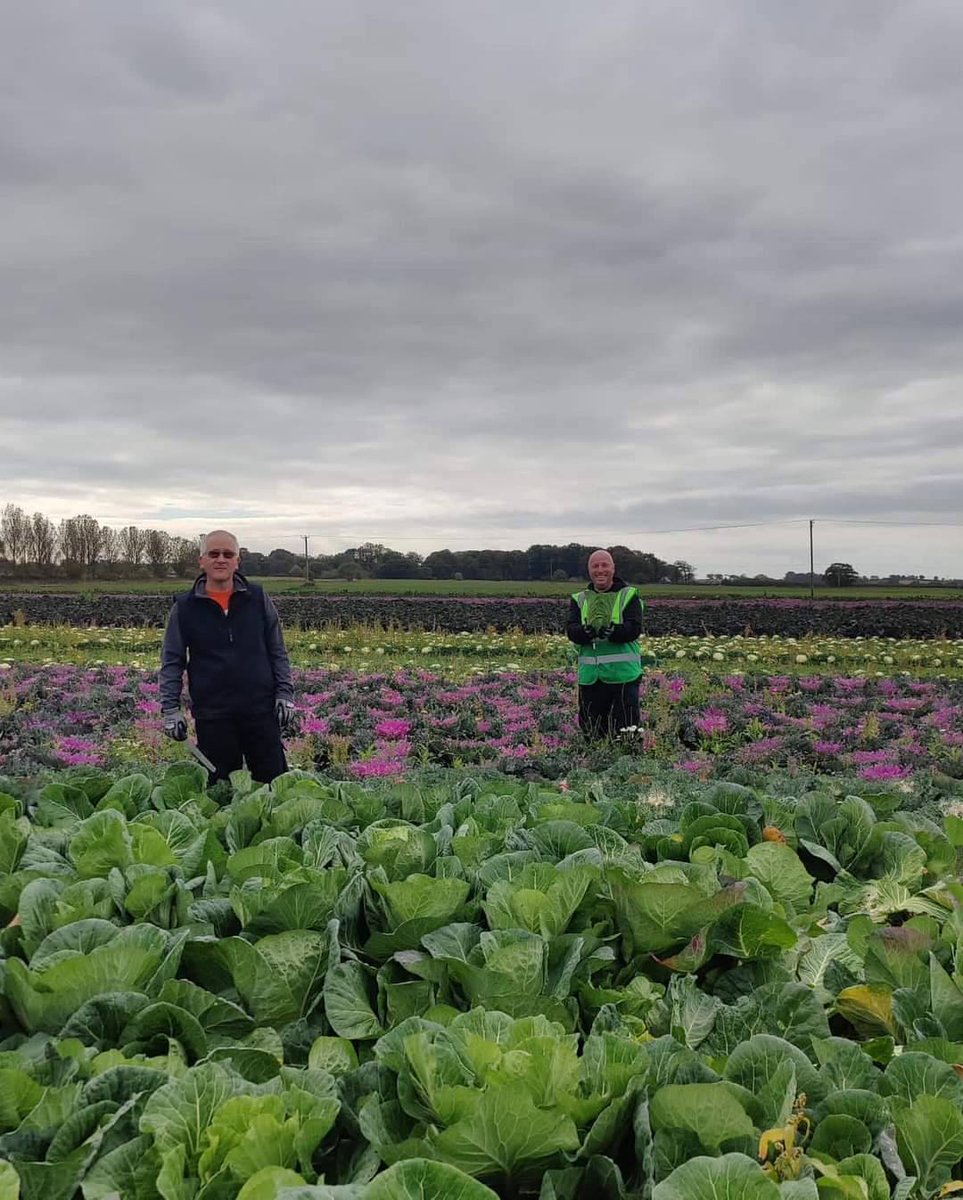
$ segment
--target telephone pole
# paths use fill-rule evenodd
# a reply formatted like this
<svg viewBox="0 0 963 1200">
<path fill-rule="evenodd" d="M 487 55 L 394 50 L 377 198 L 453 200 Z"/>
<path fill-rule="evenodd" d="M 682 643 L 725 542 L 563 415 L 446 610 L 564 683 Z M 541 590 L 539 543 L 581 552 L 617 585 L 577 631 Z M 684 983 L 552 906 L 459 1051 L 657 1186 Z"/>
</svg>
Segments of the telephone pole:
<svg viewBox="0 0 963 1200">
<path fill-rule="evenodd" d="M 304 544 L 304 580 L 306 584 L 310 582 L 310 565 L 308 549 L 308 543 L 310 535 L 299 535 L 303 538 Z"/>
<path fill-rule="evenodd" d="M 810 559 L 810 596 L 811 602 L 814 598 L 814 562 L 813 539 L 813 532 L 814 520 L 810 518 L 809 523 Z"/>
</svg>

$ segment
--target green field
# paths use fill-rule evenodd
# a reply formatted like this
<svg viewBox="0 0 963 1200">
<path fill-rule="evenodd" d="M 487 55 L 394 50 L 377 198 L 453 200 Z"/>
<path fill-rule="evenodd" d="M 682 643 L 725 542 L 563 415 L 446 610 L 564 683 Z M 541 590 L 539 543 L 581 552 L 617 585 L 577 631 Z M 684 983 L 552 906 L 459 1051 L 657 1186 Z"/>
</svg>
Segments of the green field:
<svg viewBox="0 0 963 1200">
<path fill-rule="evenodd" d="M 300 580 L 281 577 L 252 577 L 270 592 L 299 595 L 340 594 L 425 595 L 480 597 L 567 596 L 576 584 L 572 582 L 526 582 L 470 580 L 406 580 L 372 579 L 349 582 L 342 580 L 319 580 L 306 587 Z M 0 580 L 0 593 L 125 594 L 160 594 L 182 590 L 189 584 L 188 580 L 164 578 L 149 580 L 103 580 L 42 582 L 6 579 Z M 650 599 L 688 597 L 695 598 L 806 599 L 810 595 L 808 587 L 650 584 L 638 586 L 642 595 Z M 963 598 L 963 589 L 948 587 L 913 586 L 875 586 L 839 588 L 816 586 L 816 599 L 843 599 L 958 600 Z"/>
</svg>

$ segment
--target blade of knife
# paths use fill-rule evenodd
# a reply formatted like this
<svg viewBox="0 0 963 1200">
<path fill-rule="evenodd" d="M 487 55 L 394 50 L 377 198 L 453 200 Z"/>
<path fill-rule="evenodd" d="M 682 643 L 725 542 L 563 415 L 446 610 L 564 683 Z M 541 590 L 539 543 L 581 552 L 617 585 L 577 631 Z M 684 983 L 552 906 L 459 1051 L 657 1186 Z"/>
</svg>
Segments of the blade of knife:
<svg viewBox="0 0 963 1200">
<path fill-rule="evenodd" d="M 209 771 L 212 775 L 216 773 L 217 769 L 208 757 L 201 751 L 197 745 L 190 742 L 188 747 L 191 754 L 197 761 Z"/>
</svg>

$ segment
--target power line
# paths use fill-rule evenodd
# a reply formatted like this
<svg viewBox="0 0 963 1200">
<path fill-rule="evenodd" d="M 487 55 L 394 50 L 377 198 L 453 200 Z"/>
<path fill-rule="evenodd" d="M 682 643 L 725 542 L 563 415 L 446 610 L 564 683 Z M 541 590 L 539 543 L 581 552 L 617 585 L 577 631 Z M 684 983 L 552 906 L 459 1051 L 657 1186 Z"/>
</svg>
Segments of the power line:
<svg viewBox="0 0 963 1200">
<path fill-rule="evenodd" d="M 775 527 L 807 523 L 811 519 L 799 517 L 767 521 L 722 523 L 694 526 L 626 530 L 620 531 L 619 537 L 658 536 L 688 533 Z M 350 540 L 360 537 L 367 541 L 424 541 L 428 538 L 433 539 L 446 538 L 450 541 L 463 542 L 477 541 L 487 534 L 466 536 L 430 529 L 423 534 L 405 535 L 394 533 L 351 533 L 340 530 L 325 534 L 313 534 L 309 536 Z M 920 522 L 846 518 L 812 518 L 816 523 L 822 525 L 872 525 L 905 528 L 963 528 L 963 522 Z M 570 538 L 586 538 L 587 542 L 597 538 L 597 531 L 587 534 L 582 530 L 564 535 Z M 505 532 L 497 536 L 505 537 Z"/>
<path fill-rule="evenodd" d="M 717 531 L 727 529 L 736 529 L 769 527 L 804 523 L 807 518 L 788 518 L 779 520 L 760 522 L 728 523 L 700 526 L 694 526 L 665 529 L 633 530 L 624 531 L 628 536 L 650 536 L 691 532 Z"/>
<path fill-rule="evenodd" d="M 808 518 L 791 518 L 774 521 L 735 523 L 662 529 L 625 530 L 620 532 L 619 536 L 651 536 L 677 533 L 778 526 L 805 523 Z M 383 538 L 395 541 L 412 540 L 424 541 L 426 537 L 437 538 L 445 537 L 454 541 L 463 541 L 478 540 L 478 535 L 474 535 L 470 538 L 435 530 L 430 530 L 424 534 L 416 535 L 403 535 L 392 533 L 375 534 L 371 533 L 364 535 L 366 541 Z M 597 538 L 597 531 L 587 534 L 583 531 L 565 534 L 569 537 L 584 537 L 590 541 Z M 311 535 L 347 538 L 363 536 L 359 534 L 348 534 L 343 531 L 338 531 L 325 535 Z"/>
<path fill-rule="evenodd" d="M 911 528 L 926 527 L 949 528 L 963 528 L 963 522 L 917 522 L 891 521 L 872 519 L 849 519 L 843 518 L 839 519 L 831 518 L 826 519 L 816 518 L 817 522 L 821 524 L 840 524 L 873 525 Z"/>
</svg>

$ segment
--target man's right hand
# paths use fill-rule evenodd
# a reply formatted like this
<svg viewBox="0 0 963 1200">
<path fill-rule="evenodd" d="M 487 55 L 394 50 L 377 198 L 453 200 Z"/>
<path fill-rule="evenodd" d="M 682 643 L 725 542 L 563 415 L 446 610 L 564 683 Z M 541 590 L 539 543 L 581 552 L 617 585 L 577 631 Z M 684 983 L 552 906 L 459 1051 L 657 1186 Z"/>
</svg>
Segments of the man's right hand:
<svg viewBox="0 0 963 1200">
<path fill-rule="evenodd" d="M 163 729 L 166 736 L 176 741 L 185 741 L 187 737 L 187 720 L 182 710 L 172 710 L 162 714 L 163 720 Z"/>
<path fill-rule="evenodd" d="M 588 624 L 583 624 L 583 633 L 592 641 L 596 640 L 598 635 L 598 631 L 596 627 Z"/>
</svg>

